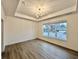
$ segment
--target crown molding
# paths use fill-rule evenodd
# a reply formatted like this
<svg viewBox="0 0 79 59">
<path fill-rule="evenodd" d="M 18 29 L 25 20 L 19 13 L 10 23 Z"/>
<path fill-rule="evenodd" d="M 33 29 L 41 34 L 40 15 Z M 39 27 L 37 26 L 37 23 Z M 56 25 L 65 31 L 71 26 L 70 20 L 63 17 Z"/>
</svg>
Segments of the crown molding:
<svg viewBox="0 0 79 59">
<path fill-rule="evenodd" d="M 77 10 L 77 7 L 75 6 L 71 6 L 73 7 L 67 8 L 65 9 L 51 14 L 47 16 L 43 17 L 40 19 L 39 20 L 39 21 L 51 18 L 56 17 L 62 15 L 68 14 L 74 12 L 78 11 Z"/>
<path fill-rule="evenodd" d="M 18 17 L 24 18 L 36 21 L 38 20 L 34 18 L 20 13 L 18 13 L 16 11 L 15 16 Z"/>
<path fill-rule="evenodd" d="M 44 20 L 55 17 L 62 15 L 68 14 L 74 12 L 78 11 L 77 10 L 77 5 L 75 5 L 69 8 L 67 8 L 63 10 L 50 14 L 39 19 L 34 18 L 20 13 L 16 12 L 15 11 L 15 16 L 18 17 L 24 18 L 36 21 L 40 21 Z"/>
</svg>

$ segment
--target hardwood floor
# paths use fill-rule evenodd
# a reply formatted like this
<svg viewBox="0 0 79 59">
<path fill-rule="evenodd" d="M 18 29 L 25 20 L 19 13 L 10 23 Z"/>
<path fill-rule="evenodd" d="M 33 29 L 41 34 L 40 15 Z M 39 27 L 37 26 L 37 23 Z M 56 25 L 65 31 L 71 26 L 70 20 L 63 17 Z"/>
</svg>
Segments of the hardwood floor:
<svg viewBox="0 0 79 59">
<path fill-rule="evenodd" d="M 78 59 L 78 56 L 73 52 L 65 50 L 64 49 L 54 45 L 48 43 L 40 40 L 31 40 L 31 41 L 20 43 L 12 45 L 6 47 L 5 51 L 5 55 L 2 57 L 5 59 Z"/>
</svg>

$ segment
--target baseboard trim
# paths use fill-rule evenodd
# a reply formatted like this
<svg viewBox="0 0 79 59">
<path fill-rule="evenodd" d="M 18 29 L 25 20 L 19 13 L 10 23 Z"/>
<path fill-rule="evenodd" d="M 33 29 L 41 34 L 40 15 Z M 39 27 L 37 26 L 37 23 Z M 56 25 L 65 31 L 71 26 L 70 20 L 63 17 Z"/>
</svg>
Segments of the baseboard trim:
<svg viewBox="0 0 79 59">
<path fill-rule="evenodd" d="M 39 38 L 37 38 L 37 40 L 41 40 L 46 42 L 57 46 L 70 51 L 76 53 L 74 54 L 78 55 L 78 51 L 76 51 L 72 49 L 65 47 L 58 45 L 54 43 L 49 42 Z"/>
<path fill-rule="evenodd" d="M 9 46 L 18 44 L 31 41 L 37 39 L 35 38 L 36 39 L 32 39 L 25 41 L 19 42 L 10 44 L 5 46 L 5 48 Z"/>
</svg>

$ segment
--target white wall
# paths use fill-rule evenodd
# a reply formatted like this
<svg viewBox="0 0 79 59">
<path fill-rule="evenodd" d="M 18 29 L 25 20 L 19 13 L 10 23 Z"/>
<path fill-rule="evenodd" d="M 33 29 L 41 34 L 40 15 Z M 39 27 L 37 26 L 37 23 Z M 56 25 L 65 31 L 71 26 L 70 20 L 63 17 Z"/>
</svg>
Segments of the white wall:
<svg viewBox="0 0 79 59">
<path fill-rule="evenodd" d="M 1 18 L 4 20 L 6 16 L 4 10 L 3 6 L 1 4 Z"/>
<path fill-rule="evenodd" d="M 71 13 L 73 14 L 65 15 L 58 17 L 46 20 L 47 21 L 43 21 L 39 22 L 38 27 L 38 38 L 42 39 L 55 44 L 69 48 L 74 50 L 78 51 L 78 21 L 77 16 L 78 18 L 77 13 Z M 62 41 L 54 39 L 51 39 L 43 37 L 42 32 L 42 25 L 45 23 L 49 23 L 58 21 L 65 20 L 63 19 L 67 20 L 68 25 L 67 34 L 67 41 Z"/>
<path fill-rule="evenodd" d="M 1 50 L 3 52 L 5 48 L 5 46 L 4 46 L 4 38 L 2 38 L 2 37 L 4 37 L 4 32 L 2 32 L 2 31 L 4 31 L 4 29 L 2 30 L 2 27 L 1 27 Z M 3 6 L 1 5 L 1 20 L 3 20 L 4 21 L 6 19 L 6 15 Z M 4 27 L 4 24 L 3 24 L 3 27 Z M 1 24 L 2 25 L 2 23 Z M 2 22 L 2 21 L 1 21 Z M 3 36 L 2 36 L 3 35 Z"/>
<path fill-rule="evenodd" d="M 5 43 L 4 41 L 5 45 L 8 45 L 16 43 L 25 41 L 33 39 L 37 38 L 36 37 L 36 22 L 31 21 L 24 19 L 22 19 L 14 17 L 7 16 L 6 20 L 4 22 L 4 39 Z"/>
</svg>

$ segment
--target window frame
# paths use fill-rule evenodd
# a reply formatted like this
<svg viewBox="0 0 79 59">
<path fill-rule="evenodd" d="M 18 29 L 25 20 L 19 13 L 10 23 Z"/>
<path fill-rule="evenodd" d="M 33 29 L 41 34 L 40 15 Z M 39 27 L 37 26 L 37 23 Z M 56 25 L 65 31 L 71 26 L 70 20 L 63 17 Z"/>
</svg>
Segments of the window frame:
<svg viewBox="0 0 79 59">
<path fill-rule="evenodd" d="M 53 38 L 49 37 L 49 33 L 48 31 L 48 36 L 44 36 L 43 33 L 43 27 L 42 29 L 42 33 L 43 37 L 50 39 L 52 39 L 56 40 L 54 39 L 62 41 L 67 41 L 68 35 L 68 24 L 66 20 L 62 20 L 64 21 L 53 22 L 45 23 L 41 26 L 46 25 L 52 24 L 63 23 L 67 23 L 66 27 L 67 25 L 66 30 L 66 39 L 65 40 L 63 39 L 58 39 L 57 37 Z"/>
</svg>

